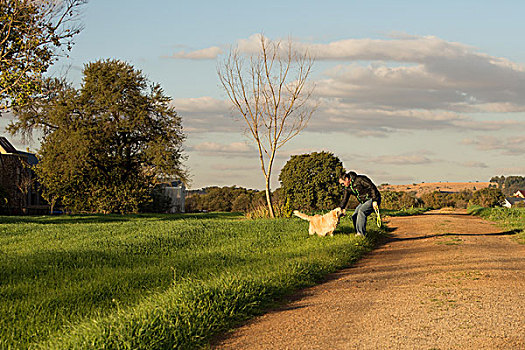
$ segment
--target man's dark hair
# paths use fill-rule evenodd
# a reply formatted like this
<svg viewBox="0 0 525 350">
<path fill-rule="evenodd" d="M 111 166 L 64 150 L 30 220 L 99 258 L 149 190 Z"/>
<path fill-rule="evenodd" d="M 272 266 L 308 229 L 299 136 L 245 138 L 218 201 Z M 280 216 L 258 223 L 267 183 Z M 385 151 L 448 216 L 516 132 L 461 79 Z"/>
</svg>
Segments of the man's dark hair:
<svg viewBox="0 0 525 350">
<path fill-rule="evenodd" d="M 349 179 L 358 175 L 353 171 L 349 171 L 351 172 L 346 173 L 341 177 L 344 179 Z"/>
</svg>

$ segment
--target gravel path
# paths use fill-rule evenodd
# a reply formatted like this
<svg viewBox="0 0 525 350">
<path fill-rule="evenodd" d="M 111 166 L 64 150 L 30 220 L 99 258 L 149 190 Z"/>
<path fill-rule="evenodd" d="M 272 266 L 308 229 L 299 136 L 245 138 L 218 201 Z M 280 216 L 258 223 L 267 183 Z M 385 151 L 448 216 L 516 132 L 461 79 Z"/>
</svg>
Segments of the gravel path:
<svg viewBox="0 0 525 350">
<path fill-rule="evenodd" d="M 447 349 L 525 349 L 525 245 L 520 245 L 511 238 L 511 232 L 504 232 L 496 226 L 479 218 L 459 213 L 431 212 L 421 216 L 389 218 L 388 226 L 394 228 L 393 237 L 352 267 L 331 275 L 327 282 L 302 291 L 293 297 L 289 303 L 260 317 L 237 329 L 215 344 L 212 348 L 221 349 Z"/>
</svg>

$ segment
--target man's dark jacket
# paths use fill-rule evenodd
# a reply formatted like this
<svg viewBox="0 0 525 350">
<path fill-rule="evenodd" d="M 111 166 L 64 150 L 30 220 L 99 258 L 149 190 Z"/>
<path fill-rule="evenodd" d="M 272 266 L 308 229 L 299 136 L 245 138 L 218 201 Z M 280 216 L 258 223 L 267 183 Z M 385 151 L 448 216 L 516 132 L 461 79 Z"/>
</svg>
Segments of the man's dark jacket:
<svg viewBox="0 0 525 350">
<path fill-rule="evenodd" d="M 355 195 L 359 203 L 363 203 L 370 199 L 377 202 L 379 206 L 381 202 L 381 196 L 379 191 L 373 182 L 367 177 L 363 175 L 357 175 L 351 173 L 350 178 L 351 182 L 349 186 L 345 188 L 345 191 L 343 199 L 340 205 L 341 208 L 345 208 L 349 199 L 350 195 Z"/>
</svg>

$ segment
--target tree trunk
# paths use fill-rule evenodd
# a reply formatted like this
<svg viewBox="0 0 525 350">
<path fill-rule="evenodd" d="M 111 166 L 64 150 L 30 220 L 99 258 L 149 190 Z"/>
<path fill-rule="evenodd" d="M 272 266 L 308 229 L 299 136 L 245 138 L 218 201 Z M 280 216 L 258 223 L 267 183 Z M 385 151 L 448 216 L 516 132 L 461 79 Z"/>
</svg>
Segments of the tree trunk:
<svg viewBox="0 0 525 350">
<path fill-rule="evenodd" d="M 56 201 L 56 199 L 52 199 L 49 204 L 50 204 L 50 215 L 53 215 L 55 205 Z"/>
<path fill-rule="evenodd" d="M 270 176 L 266 177 L 266 186 L 265 190 L 266 194 L 266 198 L 268 206 L 269 213 L 271 218 L 275 218 L 275 216 L 272 202 L 271 198 L 270 185 Z"/>
</svg>

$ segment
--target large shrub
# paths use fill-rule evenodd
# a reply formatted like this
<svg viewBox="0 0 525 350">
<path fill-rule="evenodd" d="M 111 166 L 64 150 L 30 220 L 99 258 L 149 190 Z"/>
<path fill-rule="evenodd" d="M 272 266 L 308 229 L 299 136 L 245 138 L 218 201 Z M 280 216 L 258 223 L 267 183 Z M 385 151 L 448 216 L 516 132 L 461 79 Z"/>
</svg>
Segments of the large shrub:
<svg viewBox="0 0 525 350">
<path fill-rule="evenodd" d="M 471 204 L 480 206 L 485 207 L 493 207 L 500 206 L 505 199 L 505 197 L 500 189 L 494 188 L 483 188 L 473 193 L 472 197 Z"/>
<path fill-rule="evenodd" d="M 433 192 L 425 193 L 420 197 L 426 207 L 430 208 L 437 209 L 445 207 L 454 207 L 454 200 L 450 194 L 438 191 Z"/>
<path fill-rule="evenodd" d="M 452 194 L 452 198 L 454 207 L 463 209 L 467 208 L 472 198 L 473 194 L 473 192 L 469 190 L 463 190 L 463 191 L 456 193 Z"/>
<path fill-rule="evenodd" d="M 279 178 L 283 192 L 284 200 L 289 211 L 296 209 L 308 211 L 332 209 L 338 205 L 342 195 L 342 191 L 338 181 L 339 177 L 344 173 L 344 169 L 339 158 L 328 152 L 315 152 L 310 154 L 294 155 L 290 158 L 281 171 Z"/>
</svg>

